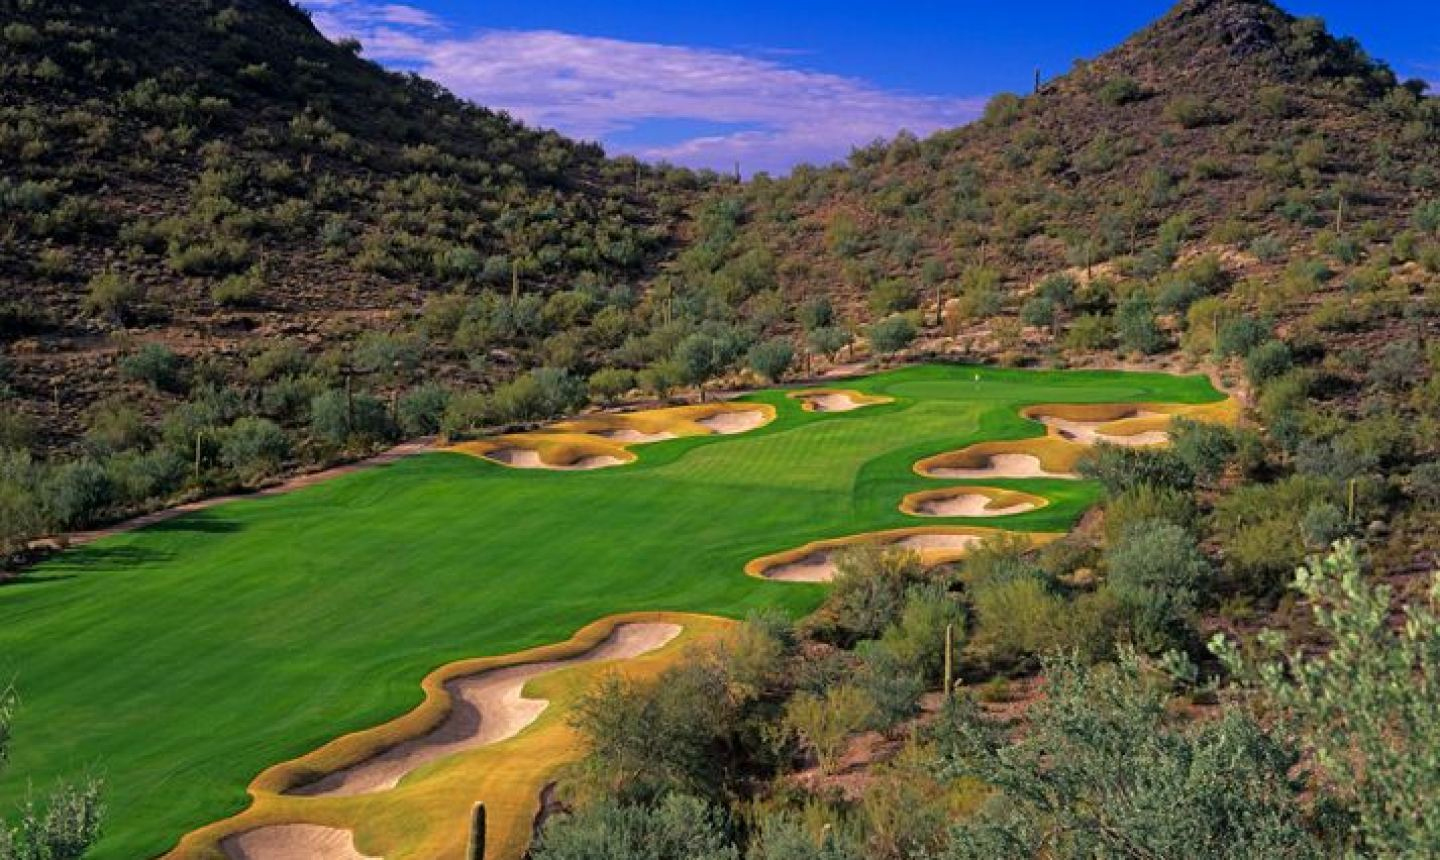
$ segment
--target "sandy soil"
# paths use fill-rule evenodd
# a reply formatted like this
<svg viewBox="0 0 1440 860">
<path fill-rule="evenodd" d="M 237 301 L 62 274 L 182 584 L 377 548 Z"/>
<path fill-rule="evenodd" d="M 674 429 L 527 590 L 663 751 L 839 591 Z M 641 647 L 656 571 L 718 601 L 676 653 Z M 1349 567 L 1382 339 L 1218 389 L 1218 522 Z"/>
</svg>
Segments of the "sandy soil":
<svg viewBox="0 0 1440 860">
<path fill-rule="evenodd" d="M 785 582 L 824 583 L 833 581 L 837 573 L 833 550 L 820 550 L 793 562 L 772 567 L 763 572 L 766 579 Z"/>
<path fill-rule="evenodd" d="M 764 412 L 756 410 L 745 410 L 741 411 L 727 411 L 718 413 L 708 418 L 700 419 L 694 422 L 720 435 L 732 435 L 747 432 L 758 428 L 766 424 L 768 419 Z"/>
<path fill-rule="evenodd" d="M 358 853 L 350 831 L 306 824 L 295 824 L 264 827 L 226 838 L 220 843 L 225 854 L 231 860 L 322 860 L 382 860 Z"/>
<path fill-rule="evenodd" d="M 868 404 L 857 401 L 848 394 L 837 393 L 831 394 L 812 395 L 800 398 L 809 405 L 812 411 L 821 413 L 838 412 L 846 412 L 861 408 Z"/>
<path fill-rule="evenodd" d="M 976 468 L 955 468 L 943 467 L 931 469 L 927 474 L 932 477 L 950 479 L 1021 478 L 1049 477 L 1054 478 L 1075 478 L 1074 474 L 1046 472 L 1037 456 L 1025 454 L 996 454 L 990 456 L 988 466 Z"/>
<path fill-rule="evenodd" d="M 456 679 L 445 685 L 454 703 L 449 716 L 434 731 L 396 746 L 372 758 L 334 773 L 290 793 L 306 796 L 354 796 L 392 789 L 409 773 L 426 764 L 469 749 L 496 743 L 515 736 L 536 720 L 547 707 L 548 701 L 523 698 L 524 685 L 540 675 L 586 663 L 634 658 L 662 648 L 683 632 L 679 625 L 660 623 L 631 623 L 618 626 L 608 639 L 589 651 L 575 658 L 514 666 Z"/>
<path fill-rule="evenodd" d="M 567 465 L 555 465 L 544 462 L 536 450 L 510 447 L 493 450 L 484 455 L 485 458 L 516 468 L 567 471 L 584 471 L 623 465 L 627 462 L 619 458 L 607 455 L 585 457 Z"/>
<path fill-rule="evenodd" d="M 935 517 L 997 517 L 1013 515 L 1034 510 L 1037 506 L 1029 501 L 998 508 L 988 508 L 992 500 L 985 495 L 961 492 L 955 495 L 932 498 L 919 504 L 915 509 L 917 515 Z"/>
<path fill-rule="evenodd" d="M 631 428 L 618 428 L 598 432 L 593 435 L 627 445 L 653 443 L 677 438 L 675 434 L 668 431 L 663 431 L 655 433 L 648 433 Z"/>
<path fill-rule="evenodd" d="M 1169 442 L 1169 434 L 1164 431 L 1152 431 L 1129 435 L 1117 435 L 1102 433 L 1099 428 L 1111 422 L 1105 421 L 1092 422 L 1072 420 L 1049 416 L 1039 416 L 1037 420 L 1053 428 L 1062 438 L 1082 444 L 1094 444 L 1101 441 L 1116 445 L 1131 446 L 1143 446 L 1163 444 Z M 1160 417 L 1158 413 L 1141 411 L 1130 417 Z"/>
</svg>

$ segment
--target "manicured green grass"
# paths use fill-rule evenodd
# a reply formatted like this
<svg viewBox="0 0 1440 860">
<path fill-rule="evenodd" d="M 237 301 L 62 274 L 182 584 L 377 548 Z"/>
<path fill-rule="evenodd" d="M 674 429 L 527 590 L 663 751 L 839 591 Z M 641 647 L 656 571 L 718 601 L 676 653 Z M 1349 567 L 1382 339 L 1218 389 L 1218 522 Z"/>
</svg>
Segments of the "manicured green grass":
<svg viewBox="0 0 1440 860">
<path fill-rule="evenodd" d="M 499 654 L 563 639 L 590 621 L 617 612 L 659 609 L 741 616 L 761 606 L 802 613 L 820 601 L 823 587 L 763 582 L 741 573 L 746 560 L 818 539 L 886 528 L 948 522 L 908 518 L 896 508 L 904 493 L 948 485 L 913 474 L 915 460 L 977 441 L 1041 435 L 1042 427 L 1015 414 L 1021 405 L 1044 402 L 1209 402 L 1220 398 L 1204 378 L 1098 372 L 1032 372 L 929 365 L 836 385 L 895 397 L 897 402 L 842 414 L 808 414 L 777 391 L 754 396 L 780 408 L 776 423 L 740 437 L 682 439 L 641 448 L 635 465 L 587 473 L 518 472 L 458 454 L 427 455 L 344 477 L 297 493 L 230 504 L 66 553 L 0 590 L 0 679 L 14 679 L 22 695 L 11 766 L 0 788 L 0 816 L 13 809 L 28 789 L 94 771 L 107 782 L 107 834 L 92 856 L 125 860 L 163 853 L 185 832 L 244 807 L 246 783 L 265 766 L 300 755 L 335 736 L 392 718 L 419 702 L 419 678 L 438 665 L 465 657 Z M 1081 481 L 988 481 L 1046 495 L 1054 504 L 1014 518 L 949 521 L 1036 531 L 1066 530 L 1097 497 L 1097 488 Z"/>
</svg>

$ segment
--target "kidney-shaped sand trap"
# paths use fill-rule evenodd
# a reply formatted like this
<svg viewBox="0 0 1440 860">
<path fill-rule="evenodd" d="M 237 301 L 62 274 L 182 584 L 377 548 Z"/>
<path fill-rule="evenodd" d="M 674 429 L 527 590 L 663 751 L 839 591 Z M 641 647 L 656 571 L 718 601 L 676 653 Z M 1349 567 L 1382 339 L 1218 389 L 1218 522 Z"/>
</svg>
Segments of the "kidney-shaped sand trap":
<svg viewBox="0 0 1440 860">
<path fill-rule="evenodd" d="M 972 465 L 951 465 L 935 464 L 922 468 L 922 473 L 930 477 L 949 479 L 1027 478 L 1057 478 L 1072 479 L 1078 476 L 1068 472 L 1051 472 L 1046 470 L 1038 456 L 1018 453 L 979 454 Z"/>
<path fill-rule="evenodd" d="M 761 410 L 726 410 L 707 417 L 698 419 L 694 422 L 718 435 L 732 435 L 748 432 L 765 425 L 771 419 Z"/>
<path fill-rule="evenodd" d="M 352 833 L 346 830 L 307 824 L 289 824 L 263 827 L 225 838 L 220 842 L 225 855 L 232 860 L 382 860 L 359 853 L 355 846 Z"/>
<path fill-rule="evenodd" d="M 866 543 L 915 551 L 923 565 L 932 566 L 954 562 L 964 557 L 973 547 L 999 532 L 993 529 L 958 527 L 948 529 L 926 527 L 887 531 L 815 542 L 796 549 L 756 559 L 745 565 L 747 574 L 772 581 L 821 583 L 833 581 L 838 571 L 837 562 L 840 552 Z M 1014 533 L 1028 538 L 1037 545 L 1053 539 L 1059 535 Z"/>
<path fill-rule="evenodd" d="M 536 720 L 547 707 L 548 701 L 523 698 L 523 689 L 530 679 L 581 664 L 634 658 L 661 649 L 683 632 L 678 624 L 648 622 L 619 624 L 603 642 L 577 657 L 507 667 L 449 680 L 444 686 L 453 706 L 442 723 L 430 732 L 397 745 L 369 759 L 330 774 L 289 793 L 306 796 L 352 796 L 392 789 L 407 775 L 425 764 L 468 750 L 512 738 Z"/>
<path fill-rule="evenodd" d="M 515 447 L 496 448 L 482 455 L 487 459 L 515 468 L 530 469 L 543 469 L 565 471 L 583 471 L 624 465 L 627 461 L 613 455 L 592 455 L 581 457 L 569 463 L 555 464 L 544 462 L 537 450 Z"/>
<path fill-rule="evenodd" d="M 800 401 L 803 410 L 818 413 L 848 412 L 868 406 L 892 402 L 892 398 L 867 394 L 849 389 L 808 389 L 790 392 L 788 397 Z"/>
<path fill-rule="evenodd" d="M 980 487 L 960 487 L 954 488 L 913 493 L 903 499 L 900 507 L 903 512 L 913 516 L 932 517 L 1003 517 L 1027 512 L 1047 505 L 1048 501 L 1038 496 L 1005 490 Z"/>
</svg>

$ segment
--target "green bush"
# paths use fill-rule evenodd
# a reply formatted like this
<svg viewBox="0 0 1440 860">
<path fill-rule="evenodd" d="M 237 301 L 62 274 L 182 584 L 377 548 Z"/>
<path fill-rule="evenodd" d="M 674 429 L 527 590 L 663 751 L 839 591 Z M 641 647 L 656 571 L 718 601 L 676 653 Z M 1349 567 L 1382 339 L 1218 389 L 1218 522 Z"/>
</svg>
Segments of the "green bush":
<svg viewBox="0 0 1440 860">
<path fill-rule="evenodd" d="M 794 360 L 795 352 L 792 342 L 787 338 L 778 337 L 760 342 L 751 348 L 747 360 L 750 368 L 771 384 L 778 382 L 790 368 Z"/>
<path fill-rule="evenodd" d="M 110 269 L 92 277 L 87 286 L 87 294 L 82 306 L 85 312 L 104 317 L 117 325 L 123 326 L 134 320 L 138 304 L 144 300 L 147 292 L 142 285 L 116 270 Z"/>
<path fill-rule="evenodd" d="M 904 608 L 909 588 L 923 580 L 923 569 L 916 553 L 868 545 L 863 545 L 838 552 L 836 559 L 837 571 L 827 604 L 838 628 L 853 639 L 874 639 L 899 618 Z"/>
<path fill-rule="evenodd" d="M 1115 317 L 1116 333 L 1122 350 L 1149 355 L 1159 352 L 1167 346 L 1167 340 L 1159 328 L 1151 301 L 1143 291 L 1137 290 L 1125 299 L 1116 310 Z"/>
<path fill-rule="evenodd" d="M 1138 82 L 1131 77 L 1122 75 L 1107 80 L 1096 92 L 1099 99 L 1106 104 L 1113 106 L 1118 106 L 1138 101 L 1144 97 L 1144 91 Z"/>
<path fill-rule="evenodd" d="M 636 374 L 628 369 L 616 368 L 602 368 L 589 377 L 588 387 L 592 396 L 607 404 L 615 403 L 637 386 Z"/>
<path fill-rule="evenodd" d="M 1056 315 L 1054 302 L 1049 297 L 1037 296 L 1027 300 L 1020 308 L 1020 318 L 1025 325 L 1048 328 L 1054 324 Z"/>
<path fill-rule="evenodd" d="M 1246 373 L 1251 384 L 1257 388 L 1262 388 L 1267 383 L 1284 375 L 1292 368 L 1294 361 L 1290 347 L 1280 340 L 1270 340 L 1252 349 L 1245 358 Z"/>
<path fill-rule="evenodd" d="M 852 337 L 846 329 L 836 326 L 824 326 L 807 331 L 807 346 L 816 352 L 825 356 L 833 361 L 843 349 L 851 343 Z"/>
<path fill-rule="evenodd" d="M 1123 491 L 1109 500 L 1105 507 L 1104 530 L 1108 544 L 1116 543 L 1130 526 L 1144 522 L 1161 520 L 1188 527 L 1193 523 L 1196 517 L 1195 503 L 1191 493 L 1170 487 L 1157 487 L 1148 483 L 1141 483 Z"/>
<path fill-rule="evenodd" d="M 869 304 L 872 311 L 877 317 L 881 317 L 914 309 L 918 304 L 919 297 L 918 292 L 912 283 L 898 279 L 887 279 L 879 282 L 870 291 Z"/>
<path fill-rule="evenodd" d="M 1208 99 L 1196 96 L 1181 95 L 1175 98 L 1165 107 L 1165 117 L 1187 129 L 1223 123 L 1228 119 L 1223 109 Z"/>
<path fill-rule="evenodd" d="M 1086 454 L 1077 465 L 1077 471 L 1087 479 L 1098 481 L 1104 485 L 1107 493 L 1113 497 L 1142 485 L 1186 491 L 1194 486 L 1195 474 L 1187 463 L 1172 449 L 1138 448 L 1106 444 L 1102 442 Z"/>
<path fill-rule="evenodd" d="M 42 488 L 42 496 L 48 519 L 64 529 L 82 526 L 95 520 L 110 502 L 112 490 L 107 472 L 99 463 L 89 459 L 79 459 L 64 463 L 50 471 Z"/>
<path fill-rule="evenodd" d="M 121 359 L 119 365 L 122 376 L 130 380 L 147 384 L 158 391 L 175 391 L 181 388 L 181 360 L 172 350 L 162 344 L 148 343 L 136 352 Z"/>
<path fill-rule="evenodd" d="M 905 315 L 898 314 L 881 319 L 870 326 L 868 332 L 871 346 L 879 356 L 890 356 L 909 346 L 914 340 L 918 333 L 914 323 Z"/>
<path fill-rule="evenodd" d="M 1079 316 L 1069 325 L 1064 341 L 1064 346 L 1068 349 L 1080 351 L 1093 351 L 1107 348 L 1110 344 L 1112 336 L 1110 322 L 1104 315 L 1087 313 Z"/>
<path fill-rule="evenodd" d="M 426 383 L 409 391 L 399 399 L 397 407 L 400 427 L 405 434 L 412 437 L 433 435 L 439 432 L 451 398 L 450 390 L 436 383 Z"/>
<path fill-rule="evenodd" d="M 1199 594 L 1211 576 L 1209 563 L 1199 549 L 1193 536 L 1183 527 L 1164 520 L 1150 520 L 1130 524 L 1105 554 L 1106 586 L 1117 599 L 1138 645 L 1148 651 L 1157 653 L 1182 642 L 1186 635 L 1188 623 L 1196 608 Z"/>
<path fill-rule="evenodd" d="M 594 806 L 550 818 L 540 833 L 530 856 L 535 860 L 696 860 L 739 860 L 739 854 L 731 840 L 729 821 L 721 810 L 700 799 L 671 793 L 653 804 L 627 805 L 607 798 Z"/>
<path fill-rule="evenodd" d="M 393 438 L 394 428 L 384 404 L 370 394 L 358 393 L 348 396 L 344 390 L 331 389 L 315 396 L 310 404 L 311 428 L 316 436 L 333 445 L 345 445 L 352 442 L 371 443 L 385 441 Z"/>
<path fill-rule="evenodd" d="M 79 786 L 61 785 L 55 788 L 42 806 L 29 799 L 22 808 L 19 823 L 14 827 L 0 818 L 0 858 L 7 860 L 78 860 L 99 837 L 104 810 L 101 801 L 101 783 L 93 778 Z M 0 772 L 8 758 L 12 724 L 20 701 L 12 688 L 0 688 Z M 9 37 L 13 24 L 6 27 L 5 34 Z"/>
<path fill-rule="evenodd" d="M 237 420 L 221 434 L 221 458 L 223 463 L 238 474 L 244 481 L 251 482 L 278 474 L 290 452 L 290 441 L 282 429 L 267 419 L 247 416 Z"/>
</svg>

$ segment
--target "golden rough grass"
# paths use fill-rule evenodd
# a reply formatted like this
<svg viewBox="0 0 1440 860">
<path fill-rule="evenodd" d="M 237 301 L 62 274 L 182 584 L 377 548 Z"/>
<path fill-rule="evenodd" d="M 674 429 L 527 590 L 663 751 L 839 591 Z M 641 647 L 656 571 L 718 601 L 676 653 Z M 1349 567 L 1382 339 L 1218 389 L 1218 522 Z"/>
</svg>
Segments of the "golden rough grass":
<svg viewBox="0 0 1440 860">
<path fill-rule="evenodd" d="M 744 565 L 747 575 L 764 579 L 768 570 L 794 563 L 820 552 L 829 552 L 867 544 L 894 544 L 910 537 L 927 535 L 966 536 L 988 539 L 997 535 L 1012 535 L 1030 540 L 1033 546 L 1039 547 L 1063 537 L 1064 533 L 1033 532 L 1027 533 L 994 528 L 951 526 L 920 526 L 873 532 L 811 542 L 796 548 L 756 558 Z M 925 567 L 932 567 L 959 561 L 969 552 L 968 548 L 928 548 L 915 551 Z"/>
<path fill-rule="evenodd" d="M 496 451 L 512 448 L 535 451 L 543 463 L 555 467 L 569 467 L 590 457 L 613 457 L 628 464 L 637 458 L 630 448 L 643 442 L 627 442 L 607 438 L 601 433 L 630 430 L 649 436 L 668 434 L 678 437 L 713 435 L 715 431 L 698 422 L 726 413 L 756 412 L 763 415 L 767 424 L 777 416 L 774 407 L 768 404 L 719 402 L 662 408 L 631 413 L 600 413 L 561 421 L 539 430 L 465 442 L 452 446 L 450 450 L 484 458 Z"/>
<path fill-rule="evenodd" d="M 811 388 L 792 391 L 787 394 L 788 398 L 800 401 L 802 410 L 810 412 L 817 412 L 815 399 L 830 396 L 841 396 L 847 398 L 858 407 L 890 403 L 894 402 L 894 398 L 888 396 L 867 394 L 853 389 Z"/>
<path fill-rule="evenodd" d="M 590 686 L 603 675 L 615 672 L 630 677 L 652 677 L 680 659 L 690 646 L 722 636 L 734 627 L 734 621 L 687 613 L 644 612 L 611 616 L 586 626 L 567 641 L 503 656 L 463 660 L 438 668 L 423 679 L 424 701 L 412 711 L 383 725 L 341 737 L 297 759 L 268 768 L 250 784 L 251 806 L 237 815 L 187 834 L 165 860 L 221 860 L 225 855 L 220 841 L 229 836 L 265 826 L 304 823 L 352 831 L 360 853 L 400 860 L 464 856 L 472 803 L 485 802 L 488 816 L 487 859 L 518 860 L 528 847 L 542 789 L 560 769 L 583 755 L 582 741 L 566 721 L 567 713 Z M 600 645 L 620 624 L 665 623 L 682 626 L 681 635 L 661 649 L 629 660 L 574 665 L 533 679 L 525 687 L 525 696 L 551 702 L 538 719 L 515 737 L 428 764 L 388 791 L 347 797 L 300 797 L 284 792 L 365 760 L 404 741 L 428 734 L 445 720 L 452 705 L 444 684 L 455 679 L 509 666 L 576 658 Z"/>
<path fill-rule="evenodd" d="M 921 509 L 927 503 L 939 501 L 961 495 L 979 495 L 991 500 L 985 507 L 986 511 L 1001 510 L 1025 504 L 1033 505 L 1032 510 L 1037 510 L 1050 504 L 1049 500 L 1043 497 L 1019 491 L 987 487 L 968 486 L 916 492 L 907 495 L 901 500 L 900 509 L 903 513 L 914 516 L 923 516 Z"/>
<path fill-rule="evenodd" d="M 1235 426 L 1243 413 L 1240 404 L 1234 397 L 1213 403 L 1196 405 L 1151 403 L 1113 404 L 1039 404 L 1023 408 L 1020 413 L 1028 419 L 1040 421 L 1047 416 L 1072 421 L 1103 422 L 1096 430 L 1104 435 L 1129 436 L 1169 429 L 1171 422 L 1177 417 Z M 1047 435 L 1028 439 L 987 441 L 920 460 L 913 466 L 916 473 L 929 477 L 935 469 L 978 469 L 986 466 L 992 456 L 1004 454 L 1022 454 L 1036 457 L 1047 472 L 1069 475 L 1091 446 L 1064 438 L 1055 426 L 1047 426 Z"/>
</svg>

